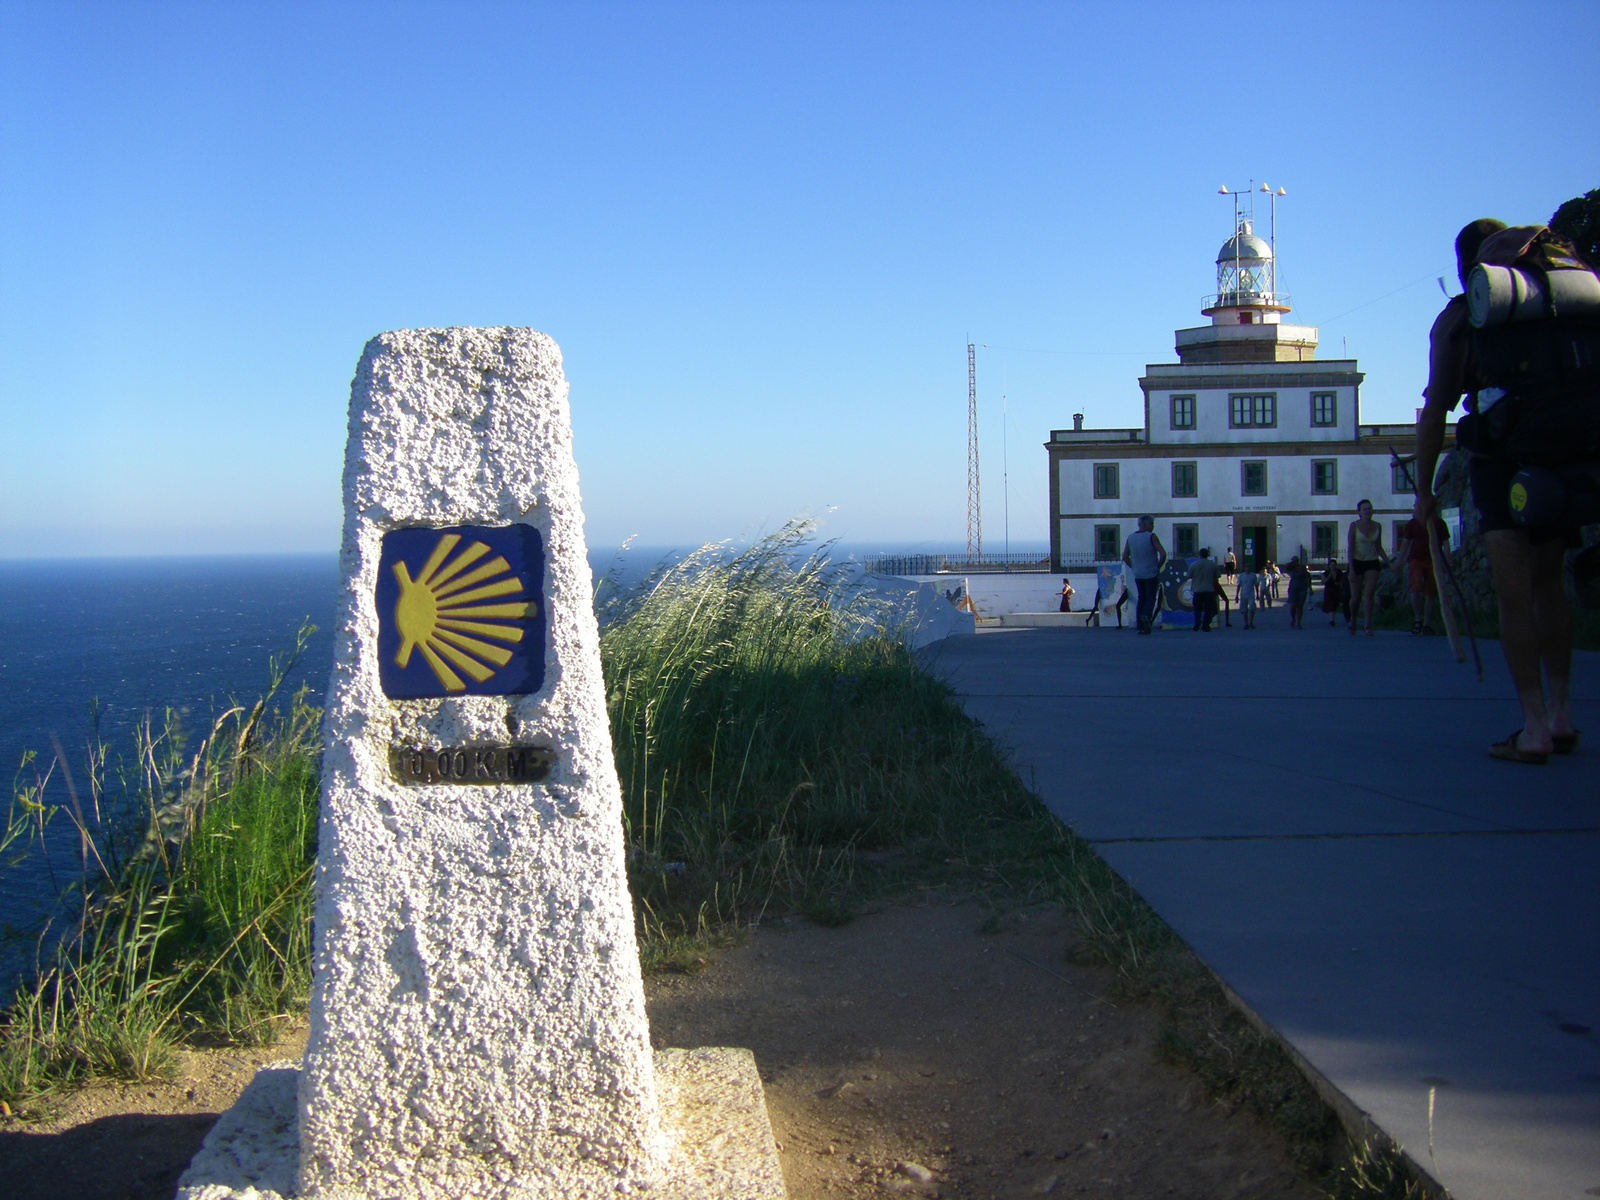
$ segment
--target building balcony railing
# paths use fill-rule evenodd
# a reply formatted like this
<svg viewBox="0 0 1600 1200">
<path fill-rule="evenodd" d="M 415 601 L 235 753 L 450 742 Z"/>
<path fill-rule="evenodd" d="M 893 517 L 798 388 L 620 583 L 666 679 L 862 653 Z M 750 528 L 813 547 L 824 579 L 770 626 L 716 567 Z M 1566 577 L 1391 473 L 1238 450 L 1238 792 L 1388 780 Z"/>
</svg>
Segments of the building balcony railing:
<svg viewBox="0 0 1600 1200">
<path fill-rule="evenodd" d="M 1245 291 L 1233 291 L 1204 295 L 1201 300 L 1201 311 L 1224 307 L 1262 307 L 1287 311 L 1291 308 L 1289 295 L 1284 293 Z"/>
</svg>

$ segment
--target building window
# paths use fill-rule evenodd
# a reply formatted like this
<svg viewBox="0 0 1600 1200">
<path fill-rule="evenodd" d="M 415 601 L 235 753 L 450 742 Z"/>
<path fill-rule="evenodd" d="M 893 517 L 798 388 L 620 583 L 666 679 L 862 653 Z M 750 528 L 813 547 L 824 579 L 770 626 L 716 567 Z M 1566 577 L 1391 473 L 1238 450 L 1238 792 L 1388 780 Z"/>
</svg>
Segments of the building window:
<svg viewBox="0 0 1600 1200">
<path fill-rule="evenodd" d="M 1174 554 L 1179 557 L 1190 558 L 1198 556 L 1199 550 L 1198 524 L 1174 524 L 1173 530 Z"/>
<path fill-rule="evenodd" d="M 1191 395 L 1172 395 L 1171 400 L 1171 416 L 1170 427 L 1174 430 L 1195 429 L 1195 411 L 1196 397 Z"/>
<path fill-rule="evenodd" d="M 1193 462 L 1173 462 L 1172 467 L 1172 496 L 1180 498 L 1185 497 L 1195 497 L 1197 493 L 1197 464 Z"/>
<path fill-rule="evenodd" d="M 1330 427 L 1337 425 L 1337 393 L 1311 393 L 1311 425 L 1317 427 Z"/>
<path fill-rule="evenodd" d="M 1263 394 L 1230 394 L 1230 426 L 1235 428 L 1276 427 L 1276 394 Z"/>
<path fill-rule="evenodd" d="M 1267 462 L 1263 461 L 1247 461 L 1242 463 L 1241 494 L 1245 496 L 1264 496 L 1268 494 Z"/>
<path fill-rule="evenodd" d="M 1093 469 L 1094 499 L 1116 499 L 1120 497 L 1119 476 L 1119 463 L 1095 463 Z"/>
<path fill-rule="evenodd" d="M 1312 493 L 1322 495 L 1334 495 L 1338 493 L 1338 483 L 1337 460 L 1313 460 L 1312 465 Z"/>
<path fill-rule="evenodd" d="M 1121 538 L 1119 525 L 1096 525 L 1095 530 L 1095 557 L 1097 562 L 1114 562 L 1121 558 Z"/>
<path fill-rule="evenodd" d="M 1337 557 L 1337 546 L 1338 526 L 1336 522 L 1314 522 L 1312 528 L 1312 557 L 1320 559 L 1333 559 Z"/>
<path fill-rule="evenodd" d="M 1396 494 L 1412 494 L 1416 492 L 1415 463 L 1395 461 L 1391 463 L 1392 491 Z"/>
</svg>

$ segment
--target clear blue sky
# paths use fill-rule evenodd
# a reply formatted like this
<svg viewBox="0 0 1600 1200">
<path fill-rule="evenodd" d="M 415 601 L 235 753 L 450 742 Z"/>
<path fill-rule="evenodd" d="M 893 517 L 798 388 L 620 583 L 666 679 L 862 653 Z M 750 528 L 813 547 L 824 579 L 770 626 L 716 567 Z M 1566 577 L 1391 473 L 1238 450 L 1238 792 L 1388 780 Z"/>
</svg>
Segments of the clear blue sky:
<svg viewBox="0 0 1600 1200">
<path fill-rule="evenodd" d="M 978 341 L 987 543 L 1000 540 L 1003 392 L 1013 542 L 1046 537 L 1045 437 L 1082 410 L 1092 425 L 1138 424 L 1142 364 L 1172 360 L 1172 329 L 1195 324 L 1232 211 L 1216 188 L 1264 179 L 1290 192 L 1279 208 L 1280 283 L 1296 298 L 1292 319 L 1321 325 L 1324 357 L 1349 352 L 1366 372 L 1363 418 L 1409 422 L 1424 378 L 1424 344 L 1457 227 L 1480 214 L 1531 222 L 1600 182 L 1600 125 L 1590 87 L 1600 35 L 1600 4 L 1089 5 L 779 4 L 69 4 L 0 5 L 0 556 L 334 549 L 348 384 L 364 340 L 385 328 L 457 324 L 533 325 L 564 348 L 591 544 L 682 543 L 746 533 L 803 510 L 830 510 L 826 532 L 855 542 L 963 544 L 967 335 Z"/>
</svg>

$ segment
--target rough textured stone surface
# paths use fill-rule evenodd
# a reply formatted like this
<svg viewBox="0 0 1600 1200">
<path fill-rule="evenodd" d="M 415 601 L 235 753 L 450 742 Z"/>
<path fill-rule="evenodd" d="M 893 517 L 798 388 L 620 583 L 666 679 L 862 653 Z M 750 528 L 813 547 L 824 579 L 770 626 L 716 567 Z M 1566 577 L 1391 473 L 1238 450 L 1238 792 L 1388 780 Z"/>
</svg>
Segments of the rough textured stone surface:
<svg viewBox="0 0 1600 1200">
<path fill-rule="evenodd" d="M 669 1172 L 658 1192 L 663 1200 L 695 1200 L 699 1198 L 725 1198 L 729 1200 L 784 1200 L 786 1190 L 756 1062 L 750 1050 L 734 1048 L 704 1048 L 692 1050 L 665 1049 L 655 1052 L 655 1063 L 665 1126 L 674 1147 Z"/>
<path fill-rule="evenodd" d="M 745 1049 L 709 1048 L 694 1050 L 663 1049 L 654 1054 L 664 1125 L 673 1149 L 666 1174 L 650 1194 L 660 1200 L 784 1200 L 786 1192 L 754 1056 Z M 287 1200 L 298 1149 L 295 1122 L 295 1096 L 300 1064 L 291 1062 L 263 1069 L 234 1106 L 222 1117 L 179 1182 L 178 1200 Z"/>
<path fill-rule="evenodd" d="M 298 1154 L 296 1099 L 301 1065 L 297 1059 L 262 1068 L 233 1105 L 218 1119 L 178 1183 L 177 1200 L 278 1200 L 291 1195 Z"/>
<path fill-rule="evenodd" d="M 299 1095 L 299 1189 L 305 1195 L 441 1198 L 607 1196 L 660 1178 L 665 1158 L 623 855 L 620 793 L 614 771 L 561 357 L 553 340 L 529 329 L 451 329 L 386 332 L 367 343 L 352 385 L 344 482 L 343 587 L 327 706 L 309 1041 Z M 543 690 L 535 694 L 390 701 L 379 686 L 375 592 L 382 534 L 398 526 L 521 523 L 535 525 L 545 542 L 548 633 Z M 512 739 L 554 748 L 555 764 L 544 784 L 407 787 L 391 778 L 386 755 L 393 740 L 439 745 L 502 744 Z"/>
</svg>

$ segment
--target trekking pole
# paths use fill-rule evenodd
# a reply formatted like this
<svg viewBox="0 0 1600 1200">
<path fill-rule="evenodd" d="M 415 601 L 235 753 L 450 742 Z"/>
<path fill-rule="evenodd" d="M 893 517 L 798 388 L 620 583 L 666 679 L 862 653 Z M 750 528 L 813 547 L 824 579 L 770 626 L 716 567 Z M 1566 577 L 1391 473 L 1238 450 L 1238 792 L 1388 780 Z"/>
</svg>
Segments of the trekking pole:
<svg viewBox="0 0 1600 1200">
<path fill-rule="evenodd" d="M 1436 581 L 1446 581 L 1460 604 L 1463 618 L 1466 624 L 1479 683 L 1483 682 L 1483 665 L 1476 641 L 1466 600 L 1447 557 L 1442 553 L 1436 529 L 1430 516 L 1428 523 L 1429 548 Z M 1462 648 L 1449 595 L 1440 588 L 1440 609 L 1455 658 L 1458 663 L 1465 663 L 1465 654 Z"/>
<path fill-rule="evenodd" d="M 1440 590 L 1440 610 L 1453 655 L 1458 663 L 1463 663 L 1467 660 L 1458 631 L 1450 596 L 1441 585 Z M 1435 580 L 1441 584 L 1446 580 L 1445 565 L 1437 536 L 1430 518 L 1428 525 L 1429 550 Z M 1449 580 L 1453 586 L 1454 581 L 1452 576 Z"/>
</svg>

